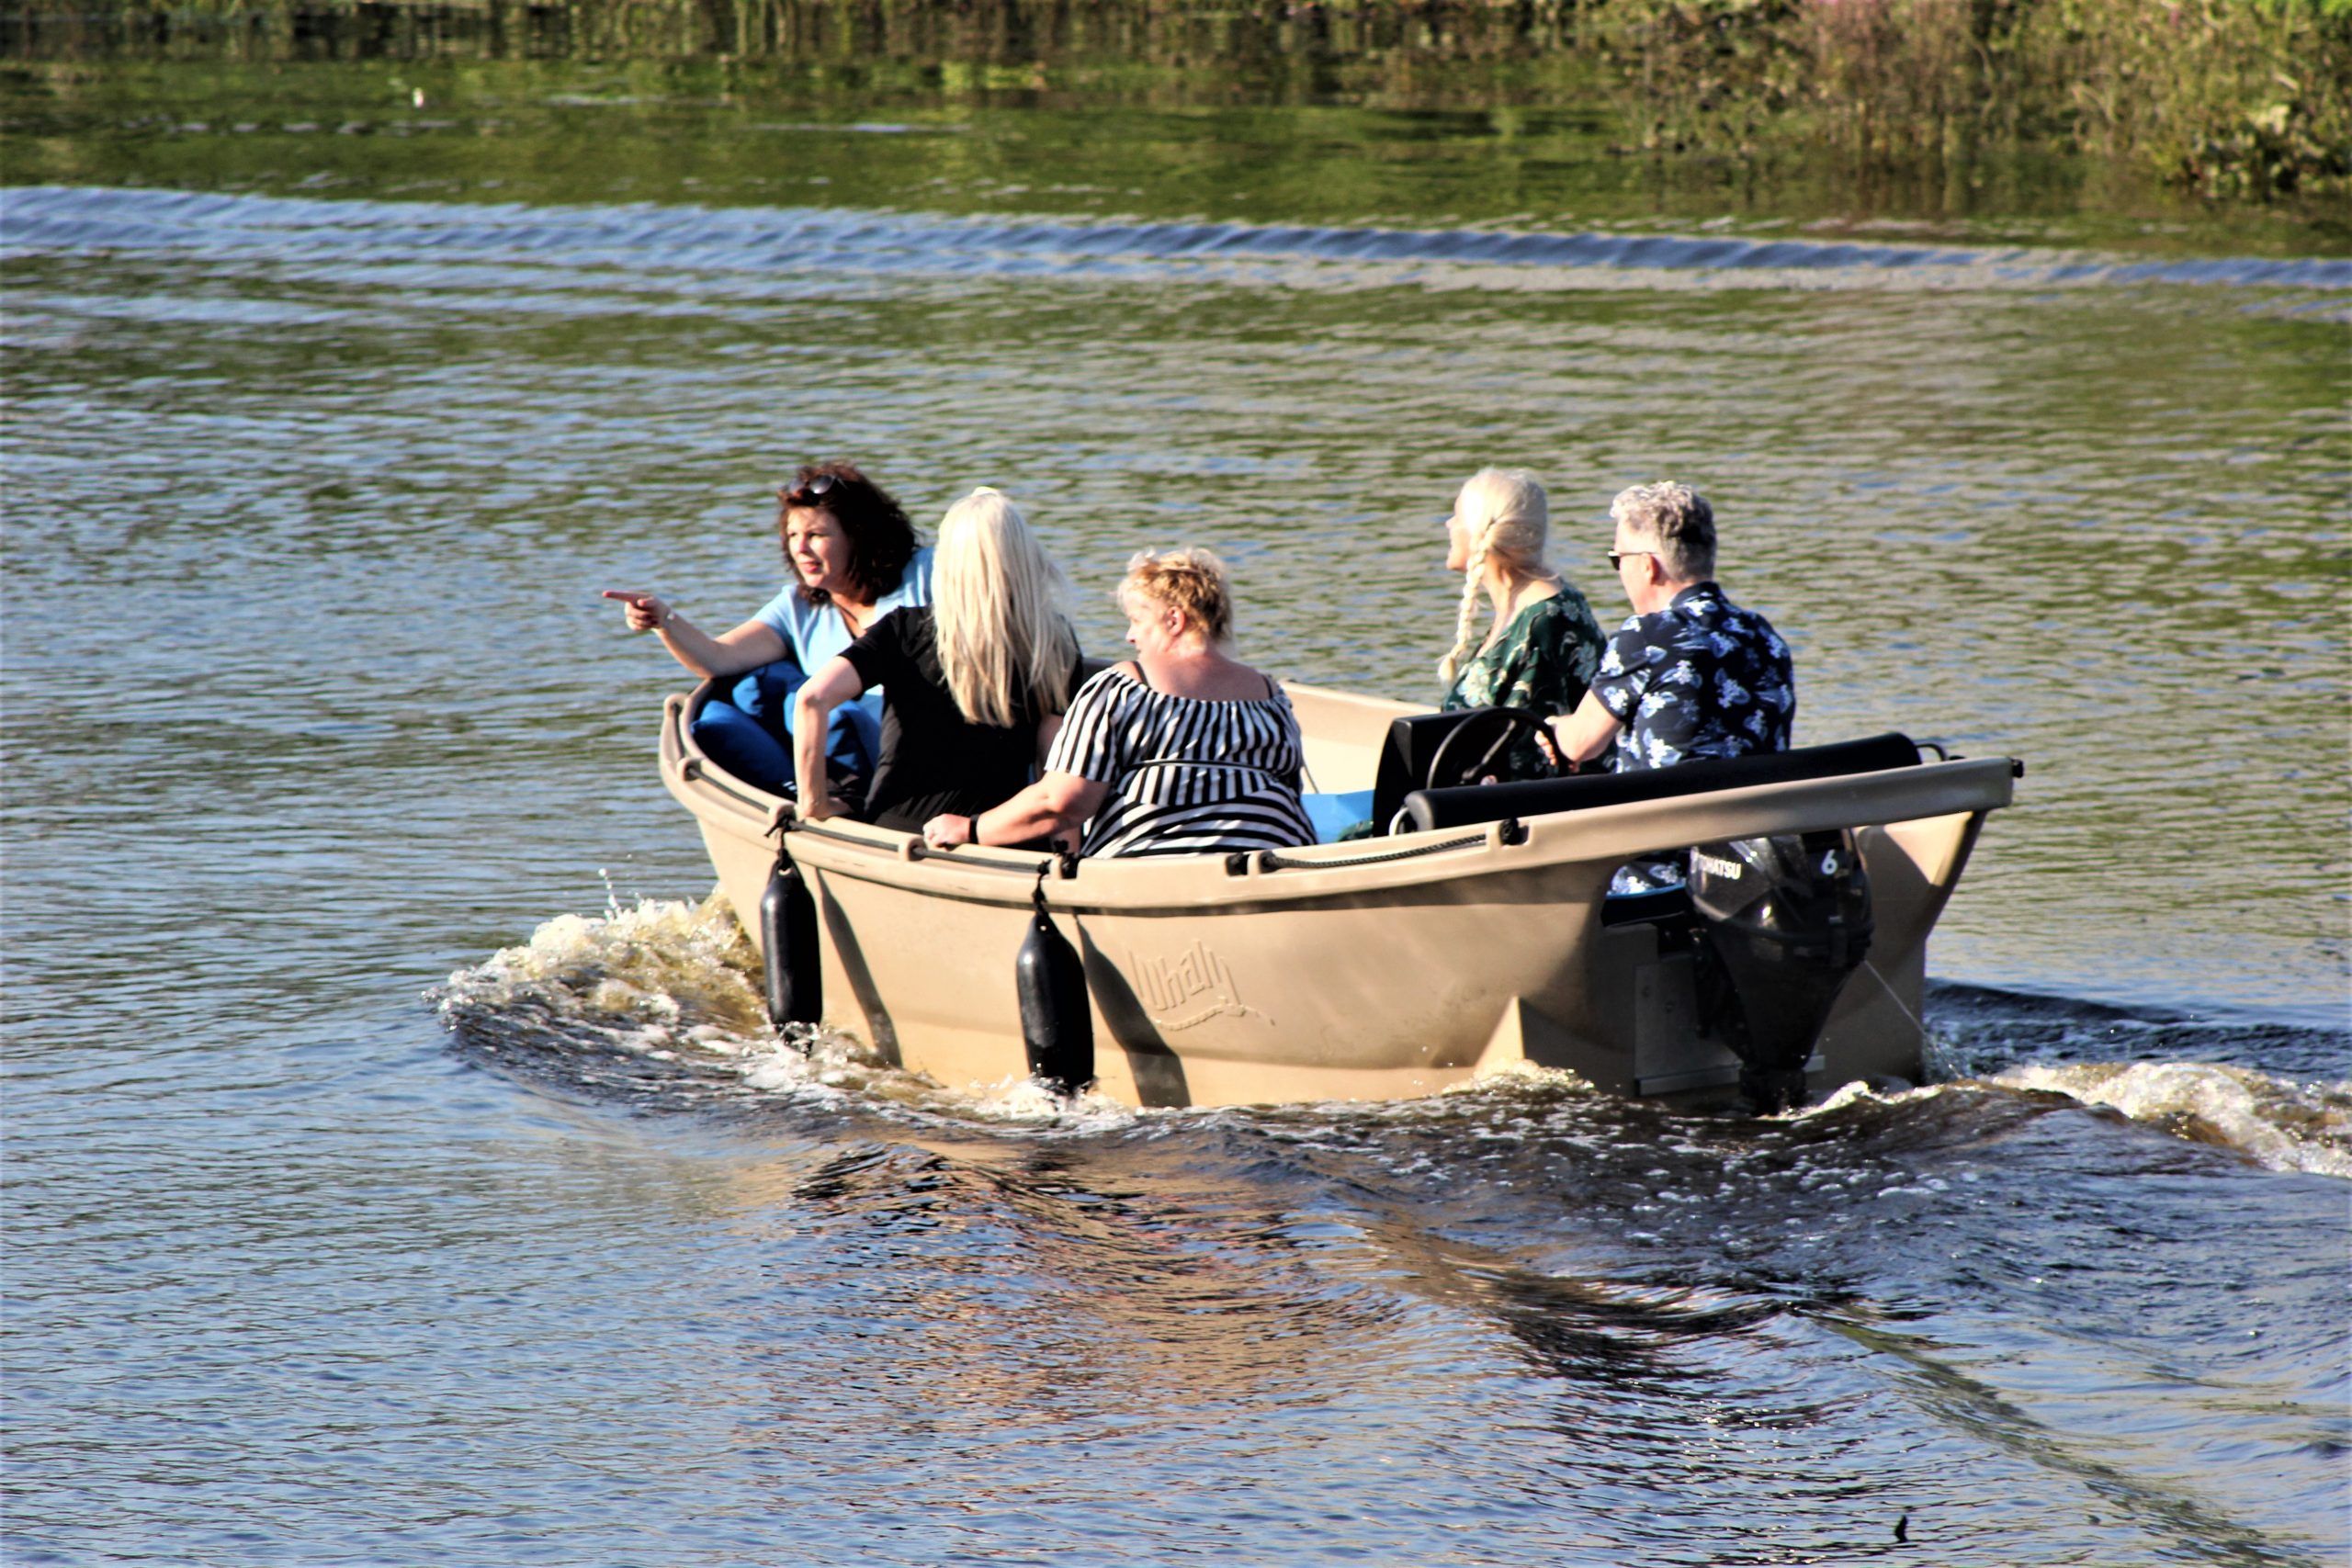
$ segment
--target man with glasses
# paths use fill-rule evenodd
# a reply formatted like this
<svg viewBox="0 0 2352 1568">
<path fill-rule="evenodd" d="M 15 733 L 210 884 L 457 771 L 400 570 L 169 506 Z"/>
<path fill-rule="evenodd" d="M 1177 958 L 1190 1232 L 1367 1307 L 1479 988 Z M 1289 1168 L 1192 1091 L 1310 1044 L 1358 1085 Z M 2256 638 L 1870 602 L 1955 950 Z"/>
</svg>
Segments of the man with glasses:
<svg viewBox="0 0 2352 1568">
<path fill-rule="evenodd" d="M 1635 614 L 1611 637 L 1581 705 L 1553 724 L 1561 754 L 1579 763 L 1598 757 L 1614 742 L 1617 772 L 1788 749 L 1796 705 L 1791 651 L 1763 616 L 1734 604 L 1713 581 L 1716 533 L 1709 502 L 1683 484 L 1667 482 L 1627 488 L 1611 503 L 1615 536 L 1609 557 Z M 1683 867 L 1679 858 L 1634 862 L 1617 872 L 1611 892 L 1635 893 L 1681 886 Z"/>
</svg>

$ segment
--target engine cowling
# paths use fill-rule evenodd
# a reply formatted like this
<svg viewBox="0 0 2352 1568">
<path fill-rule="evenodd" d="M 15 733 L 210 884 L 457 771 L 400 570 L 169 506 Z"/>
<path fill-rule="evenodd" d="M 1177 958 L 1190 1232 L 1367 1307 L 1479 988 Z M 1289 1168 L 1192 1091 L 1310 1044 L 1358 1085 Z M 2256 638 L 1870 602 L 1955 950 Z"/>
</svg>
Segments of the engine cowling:
<svg viewBox="0 0 2352 1568">
<path fill-rule="evenodd" d="M 1804 1068 L 1842 987 L 1868 953 L 1873 924 L 1869 882 L 1850 829 L 1830 830 L 1706 843 L 1690 851 L 1686 885 L 1697 920 L 1694 955 L 1701 1021 L 1723 1038 L 1742 1062 L 1741 1090 L 1762 1110 L 1781 1110 L 1803 1098 Z"/>
</svg>

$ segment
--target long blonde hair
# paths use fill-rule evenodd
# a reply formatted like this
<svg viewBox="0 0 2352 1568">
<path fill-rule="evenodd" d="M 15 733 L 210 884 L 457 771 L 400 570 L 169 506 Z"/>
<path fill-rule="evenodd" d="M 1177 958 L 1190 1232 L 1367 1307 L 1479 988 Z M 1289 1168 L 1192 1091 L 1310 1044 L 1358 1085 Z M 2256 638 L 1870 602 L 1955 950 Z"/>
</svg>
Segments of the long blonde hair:
<svg viewBox="0 0 2352 1568">
<path fill-rule="evenodd" d="M 1486 467 L 1462 486 L 1455 502 L 1455 513 L 1468 528 L 1471 539 L 1454 644 L 1437 668 L 1449 690 L 1460 672 L 1464 659 L 1476 644 L 1478 600 L 1487 559 L 1498 557 L 1521 576 L 1547 575 L 1544 554 L 1548 530 L 1548 500 L 1544 487 L 1530 471 Z"/>
<path fill-rule="evenodd" d="M 971 723 L 1006 728 L 1016 721 L 1016 700 L 1023 684 L 1038 710 L 1047 714 L 1062 712 L 1078 652 L 1074 634 L 1057 606 L 1063 579 L 1009 499 L 992 488 L 980 487 L 949 508 L 939 525 L 933 567 L 933 605 L 938 653 L 951 694 L 963 716 Z"/>
</svg>

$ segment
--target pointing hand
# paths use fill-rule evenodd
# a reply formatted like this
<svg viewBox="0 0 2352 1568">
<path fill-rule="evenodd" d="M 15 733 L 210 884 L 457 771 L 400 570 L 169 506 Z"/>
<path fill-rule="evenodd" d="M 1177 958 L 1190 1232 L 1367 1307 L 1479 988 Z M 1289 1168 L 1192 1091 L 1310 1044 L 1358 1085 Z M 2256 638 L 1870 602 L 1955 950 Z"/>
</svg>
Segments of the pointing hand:
<svg viewBox="0 0 2352 1568">
<path fill-rule="evenodd" d="M 623 601 L 627 622 L 631 631 L 660 630 L 676 615 L 675 610 L 657 595 L 644 591 L 602 590 L 603 598 Z"/>
</svg>

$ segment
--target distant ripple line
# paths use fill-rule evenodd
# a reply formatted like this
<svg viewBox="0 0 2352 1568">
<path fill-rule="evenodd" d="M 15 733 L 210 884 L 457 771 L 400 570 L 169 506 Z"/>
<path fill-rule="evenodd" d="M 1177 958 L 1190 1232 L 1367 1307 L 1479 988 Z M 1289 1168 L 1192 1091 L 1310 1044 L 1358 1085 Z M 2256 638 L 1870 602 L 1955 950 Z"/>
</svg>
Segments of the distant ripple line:
<svg viewBox="0 0 2352 1568">
<path fill-rule="evenodd" d="M 100 187 L 21 186 L 0 191 L 0 255 L 109 251 L 234 254 L 250 259 L 368 261 L 401 254 L 673 265 L 708 270 L 773 270 L 816 265 L 867 272 L 948 272 L 964 276 L 1058 260 L 1069 273 L 1101 272 L 1106 264 L 1296 263 L 1285 281 L 1347 288 L 1436 279 L 1430 269 L 1501 267 L 1527 273 L 1601 271 L 1725 276 L 1741 288 L 1792 274 L 1815 286 L 1903 277 L 1963 288 L 2168 284 L 2259 289 L 2352 291 L 2352 259 L 2222 257 L 2135 260 L 2095 253 L 1741 237 L 977 217 L 849 209 L 680 207 L 644 203 L 603 207 L 387 202 Z"/>
</svg>

